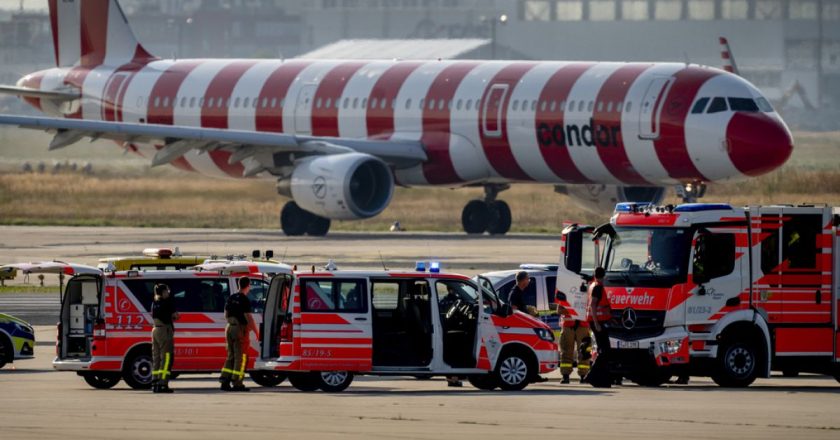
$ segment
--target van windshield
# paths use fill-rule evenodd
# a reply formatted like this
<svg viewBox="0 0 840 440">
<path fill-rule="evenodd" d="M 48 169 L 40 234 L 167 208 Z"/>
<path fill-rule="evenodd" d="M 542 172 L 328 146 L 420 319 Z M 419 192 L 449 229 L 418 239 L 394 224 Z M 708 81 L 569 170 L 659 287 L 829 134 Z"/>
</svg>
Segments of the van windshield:
<svg viewBox="0 0 840 440">
<path fill-rule="evenodd" d="M 690 235 L 688 229 L 676 228 L 616 228 L 616 235 L 609 240 L 605 266 L 608 284 L 637 285 L 656 287 L 665 287 L 684 281 L 686 276 L 690 246 Z"/>
</svg>

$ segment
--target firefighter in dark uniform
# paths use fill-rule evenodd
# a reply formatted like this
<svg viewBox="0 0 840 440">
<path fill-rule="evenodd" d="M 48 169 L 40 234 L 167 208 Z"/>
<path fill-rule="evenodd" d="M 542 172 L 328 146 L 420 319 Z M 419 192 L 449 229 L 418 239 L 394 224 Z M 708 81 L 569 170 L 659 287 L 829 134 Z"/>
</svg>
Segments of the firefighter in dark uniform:
<svg viewBox="0 0 840 440">
<path fill-rule="evenodd" d="M 252 324 L 248 318 L 251 308 L 250 302 L 247 296 L 250 290 L 250 280 L 247 276 L 238 279 L 239 292 L 229 296 L 225 305 L 225 317 L 227 321 L 226 334 L 227 357 L 220 378 L 222 391 L 250 391 L 243 384 L 247 362 L 247 350 L 249 334 Z"/>
<path fill-rule="evenodd" d="M 179 319 L 179 315 L 175 310 L 174 301 L 170 294 L 169 287 L 164 284 L 156 284 L 154 290 L 154 300 L 151 308 L 154 325 L 152 333 L 152 357 L 153 361 L 152 382 L 152 389 L 154 393 L 172 393 L 173 391 L 168 385 L 171 374 L 171 370 L 174 359 L 174 321 Z"/>
<path fill-rule="evenodd" d="M 576 354 L 584 352 L 591 343 L 590 329 L 588 321 L 576 319 L 570 315 L 563 306 L 558 306 L 561 317 L 560 350 L 561 359 L 560 362 L 560 368 L 563 379 L 561 383 L 566 384 L 570 383 L 570 376 L 577 362 L 578 375 L 582 381 L 589 371 L 589 359 Z"/>
<path fill-rule="evenodd" d="M 588 288 L 589 303 L 587 309 L 589 324 L 595 337 L 598 356 L 584 380 L 595 387 L 610 387 L 613 382 L 610 363 L 611 351 L 608 327 L 612 312 L 609 299 L 603 285 L 606 270 L 602 267 L 597 267 L 594 272 L 594 278 Z"/>
</svg>

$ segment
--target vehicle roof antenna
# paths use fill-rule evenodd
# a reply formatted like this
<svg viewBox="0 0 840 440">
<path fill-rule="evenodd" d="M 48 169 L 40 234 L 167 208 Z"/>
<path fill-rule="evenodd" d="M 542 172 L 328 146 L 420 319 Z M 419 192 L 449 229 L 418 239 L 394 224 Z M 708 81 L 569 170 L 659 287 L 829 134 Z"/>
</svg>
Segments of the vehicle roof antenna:
<svg viewBox="0 0 840 440">
<path fill-rule="evenodd" d="M 280 261 L 280 263 L 284 263 L 287 255 L 288 248 L 287 246 L 284 250 L 284 253 Z"/>
<path fill-rule="evenodd" d="M 384 259 L 382 256 L 381 251 L 382 250 L 378 250 L 379 254 L 382 265 L 384 271 L 388 271 L 388 270 L 385 264 Z"/>
</svg>

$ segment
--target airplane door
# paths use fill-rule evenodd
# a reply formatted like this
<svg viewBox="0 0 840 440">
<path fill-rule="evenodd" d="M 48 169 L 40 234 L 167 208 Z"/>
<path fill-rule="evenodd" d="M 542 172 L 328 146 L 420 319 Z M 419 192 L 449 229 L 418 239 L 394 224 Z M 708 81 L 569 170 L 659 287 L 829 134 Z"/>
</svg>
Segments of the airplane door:
<svg viewBox="0 0 840 440">
<path fill-rule="evenodd" d="M 295 134 L 299 134 L 308 135 L 312 133 L 312 104 L 316 90 L 317 85 L 313 84 L 308 84 L 303 86 L 299 93 L 296 101 L 294 114 L 295 116 Z"/>
<path fill-rule="evenodd" d="M 672 82 L 671 77 L 661 77 L 657 76 L 652 79 L 648 88 L 640 105 L 639 116 L 639 137 L 642 139 L 648 139 L 653 140 L 658 138 L 660 133 L 660 116 L 663 105 L 663 101 Z"/>
<path fill-rule="evenodd" d="M 509 88 L 509 84 L 495 84 L 491 86 L 482 103 L 482 132 L 485 137 L 501 137 L 502 133 L 502 113 L 505 100 Z"/>
</svg>

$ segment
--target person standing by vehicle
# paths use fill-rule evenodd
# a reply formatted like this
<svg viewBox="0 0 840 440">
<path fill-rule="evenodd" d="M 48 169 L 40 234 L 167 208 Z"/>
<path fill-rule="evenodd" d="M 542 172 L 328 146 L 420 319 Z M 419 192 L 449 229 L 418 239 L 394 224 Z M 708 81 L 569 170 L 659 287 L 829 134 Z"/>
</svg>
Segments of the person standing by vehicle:
<svg viewBox="0 0 840 440">
<path fill-rule="evenodd" d="M 605 271 L 604 267 L 597 267 L 594 272 L 594 278 L 588 289 L 589 300 L 587 310 L 589 324 L 594 334 L 597 347 L 597 357 L 584 380 L 595 387 L 610 387 L 613 381 L 609 366 L 611 350 L 608 329 L 608 323 L 611 319 L 612 312 L 609 300 L 603 286 Z"/>
<path fill-rule="evenodd" d="M 528 308 L 525 299 L 524 291 L 528 286 L 531 280 L 527 272 L 525 271 L 519 271 L 516 276 L 516 283 L 508 294 L 507 303 L 515 310 L 521 311 L 528 314 Z"/>
<path fill-rule="evenodd" d="M 250 301 L 247 296 L 250 290 L 250 280 L 247 276 L 238 279 L 239 292 L 229 296 L 225 305 L 225 317 L 227 321 L 226 334 L 227 357 L 223 367 L 220 379 L 222 391 L 250 391 L 243 383 L 247 361 L 247 356 L 246 352 L 251 324 L 247 316 L 251 311 Z"/>
<path fill-rule="evenodd" d="M 573 371 L 576 360 L 578 373 L 582 383 L 584 377 L 589 373 L 589 359 L 585 359 L 581 356 L 576 356 L 582 349 L 585 340 L 590 338 L 590 330 L 589 323 L 585 320 L 574 319 L 564 308 L 560 307 L 559 312 L 561 316 L 560 351 L 561 358 L 560 363 L 560 368 L 563 379 L 561 383 L 566 384 L 570 384 L 570 376 Z"/>
<path fill-rule="evenodd" d="M 175 311 L 174 301 L 170 294 L 169 287 L 165 284 L 157 284 L 154 288 L 154 297 L 151 309 L 154 325 L 152 333 L 152 356 L 153 360 L 152 383 L 152 389 L 154 393 L 172 393 L 173 391 L 168 385 L 172 364 L 174 360 L 174 321 L 179 319 L 179 314 Z"/>
</svg>

